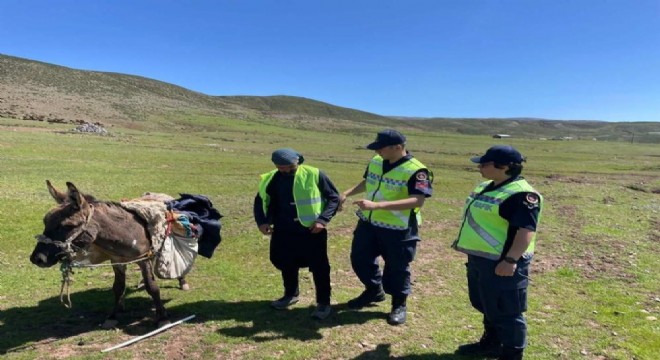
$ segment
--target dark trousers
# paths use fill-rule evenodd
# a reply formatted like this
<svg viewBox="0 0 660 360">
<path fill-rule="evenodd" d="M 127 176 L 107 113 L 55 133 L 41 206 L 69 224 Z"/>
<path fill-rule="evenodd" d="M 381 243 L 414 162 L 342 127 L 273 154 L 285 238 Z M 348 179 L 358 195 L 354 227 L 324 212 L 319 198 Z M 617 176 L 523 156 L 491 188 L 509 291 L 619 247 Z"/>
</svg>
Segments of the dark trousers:
<svg viewBox="0 0 660 360">
<path fill-rule="evenodd" d="M 385 292 L 396 298 L 404 299 L 411 293 L 410 279 L 411 271 L 410 264 L 415 256 L 418 239 L 408 239 L 409 232 L 405 230 L 400 231 L 380 228 L 363 221 L 358 221 L 353 238 L 351 252 L 351 261 L 353 270 L 367 289 L 374 289 L 382 285 Z M 377 259 L 380 255 L 383 259 L 385 264 L 381 273 Z"/>
<path fill-rule="evenodd" d="M 327 251 L 327 231 L 325 230 L 317 234 L 292 232 L 288 233 L 275 230 L 271 236 L 270 257 L 271 263 L 281 272 L 286 296 L 299 295 L 299 268 L 308 267 L 313 276 L 316 294 L 316 301 L 320 304 L 330 304 L 331 291 L 330 278 L 330 266 Z"/>
<path fill-rule="evenodd" d="M 526 321 L 523 315 L 527 308 L 527 293 L 529 266 L 531 259 L 521 258 L 518 262 L 515 274 L 511 278 L 495 275 L 495 268 L 498 262 L 469 254 L 467 265 L 467 273 L 469 296 L 472 306 L 483 314 L 483 321 L 486 331 L 495 331 L 504 348 L 523 350 L 527 344 L 526 336 L 527 332 Z"/>
</svg>

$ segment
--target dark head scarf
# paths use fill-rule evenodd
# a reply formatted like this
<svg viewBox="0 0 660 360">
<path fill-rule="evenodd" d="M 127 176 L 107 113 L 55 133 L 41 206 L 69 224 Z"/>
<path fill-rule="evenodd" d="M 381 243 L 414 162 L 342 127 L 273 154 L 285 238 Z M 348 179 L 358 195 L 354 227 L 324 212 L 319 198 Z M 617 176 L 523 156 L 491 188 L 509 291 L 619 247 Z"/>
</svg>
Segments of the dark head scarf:
<svg viewBox="0 0 660 360">
<path fill-rule="evenodd" d="M 275 150 L 272 154 L 272 161 L 275 165 L 284 166 L 296 164 L 302 164 L 304 160 L 303 156 L 293 149 L 289 148 L 282 148 Z"/>
</svg>

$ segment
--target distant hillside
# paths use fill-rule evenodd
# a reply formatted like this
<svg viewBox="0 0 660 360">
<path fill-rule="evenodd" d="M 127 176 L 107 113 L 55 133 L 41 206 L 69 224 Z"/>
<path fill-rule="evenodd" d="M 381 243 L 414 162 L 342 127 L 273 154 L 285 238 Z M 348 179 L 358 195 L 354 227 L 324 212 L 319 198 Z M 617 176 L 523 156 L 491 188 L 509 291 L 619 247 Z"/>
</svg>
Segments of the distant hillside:
<svg viewBox="0 0 660 360">
<path fill-rule="evenodd" d="M 290 120 L 330 120 L 384 124 L 393 124 L 398 122 L 387 117 L 332 105 L 314 100 L 289 96 L 210 96 L 167 83 L 138 76 L 104 72 L 79 70 L 0 54 L 0 116 L 20 119 L 43 120 L 81 120 L 111 124 L 132 125 L 184 115 L 202 115 L 244 118 Z"/>
<path fill-rule="evenodd" d="M 0 117 L 32 120 L 66 122 L 82 121 L 138 128 L 154 128 L 167 129 L 170 122 L 192 122 L 195 115 L 245 119 L 297 128 L 317 128 L 321 126 L 332 131 L 358 131 L 365 128 L 383 127 L 416 128 L 424 130 L 487 135 L 502 133 L 524 138 L 544 138 L 567 137 L 606 140 L 630 141 L 633 135 L 636 142 L 660 143 L 660 123 L 628 122 L 615 123 L 595 121 L 562 121 L 528 118 L 502 119 L 475 119 L 388 117 L 300 97 L 286 96 L 211 96 L 159 81 L 138 76 L 96 71 L 86 71 L 0 54 Z"/>
<path fill-rule="evenodd" d="M 276 118 L 307 118 L 311 117 L 348 120 L 380 124 L 385 123 L 396 123 L 397 121 L 391 118 L 353 109 L 341 107 L 318 101 L 299 97 L 287 96 L 219 96 L 218 98 L 228 103 L 256 110 L 265 115 Z"/>
<path fill-rule="evenodd" d="M 660 122 L 614 122 L 574 120 L 568 121 L 522 118 L 500 119 L 475 119 L 433 118 L 431 119 L 406 119 L 401 121 L 415 124 L 415 126 L 433 131 L 443 131 L 474 135 L 486 135 L 505 134 L 513 137 L 530 138 L 554 140 L 571 138 L 576 139 L 590 139 L 616 141 L 629 141 L 649 143 L 660 143 Z"/>
<path fill-rule="evenodd" d="M 223 115 L 220 100 L 173 85 L 136 76 L 90 71 L 84 71 L 8 56 L 0 55 L 0 116 L 24 119 L 54 119 L 99 121 L 105 123 L 144 122 L 151 116 L 168 112 L 183 111 L 194 109 L 204 113 Z"/>
</svg>

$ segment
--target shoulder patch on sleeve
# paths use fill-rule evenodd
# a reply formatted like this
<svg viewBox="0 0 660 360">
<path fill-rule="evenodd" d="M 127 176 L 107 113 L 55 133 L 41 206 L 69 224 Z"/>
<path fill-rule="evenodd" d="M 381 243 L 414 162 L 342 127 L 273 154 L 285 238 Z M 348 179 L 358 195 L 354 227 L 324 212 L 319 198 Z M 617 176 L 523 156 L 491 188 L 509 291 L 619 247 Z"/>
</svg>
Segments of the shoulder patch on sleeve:
<svg viewBox="0 0 660 360">
<path fill-rule="evenodd" d="M 427 174 L 425 172 L 421 171 L 416 174 L 416 180 L 421 181 L 427 180 L 428 178 Z"/>
<path fill-rule="evenodd" d="M 415 185 L 415 189 L 422 191 L 424 191 L 428 189 L 429 187 L 428 182 L 426 181 L 417 181 Z"/>
<path fill-rule="evenodd" d="M 530 204 L 536 204 L 539 202 L 539 198 L 537 194 L 533 193 L 529 193 L 527 194 L 526 195 L 526 201 Z"/>
</svg>

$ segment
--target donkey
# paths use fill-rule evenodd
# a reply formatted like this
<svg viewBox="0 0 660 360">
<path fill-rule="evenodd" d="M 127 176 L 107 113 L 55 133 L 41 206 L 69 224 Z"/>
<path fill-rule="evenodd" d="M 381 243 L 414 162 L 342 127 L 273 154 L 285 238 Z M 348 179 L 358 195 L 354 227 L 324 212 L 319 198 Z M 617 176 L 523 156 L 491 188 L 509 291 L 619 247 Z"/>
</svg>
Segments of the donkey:
<svg viewBox="0 0 660 360">
<path fill-rule="evenodd" d="M 113 328 L 117 323 L 117 313 L 123 310 L 126 285 L 126 262 L 136 261 L 140 268 L 146 290 L 153 300 L 155 306 L 158 325 L 160 327 L 170 323 L 160 295 L 160 291 L 153 274 L 151 256 L 151 242 L 145 221 L 138 216 L 115 203 L 96 200 L 93 196 L 83 194 L 70 182 L 66 182 L 68 193 L 60 192 L 47 180 L 48 190 L 59 206 L 49 211 L 43 219 L 45 228 L 42 235 L 37 236 L 38 242 L 30 257 L 31 262 L 40 267 L 50 267 L 61 261 L 85 260 L 92 264 L 99 264 L 110 259 L 115 276 L 113 286 L 115 306 L 103 325 L 104 328 Z"/>
</svg>

